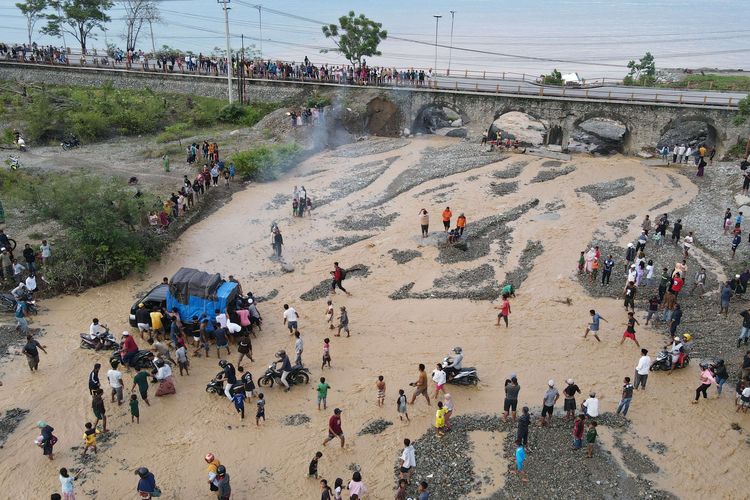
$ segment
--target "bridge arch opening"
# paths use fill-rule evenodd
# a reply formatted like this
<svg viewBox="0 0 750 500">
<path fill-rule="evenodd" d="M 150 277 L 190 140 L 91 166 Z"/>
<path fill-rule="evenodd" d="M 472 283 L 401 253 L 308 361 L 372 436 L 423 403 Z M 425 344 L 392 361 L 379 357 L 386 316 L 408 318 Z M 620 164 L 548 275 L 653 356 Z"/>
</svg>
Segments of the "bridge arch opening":
<svg viewBox="0 0 750 500">
<path fill-rule="evenodd" d="M 505 110 L 496 112 L 493 121 L 488 130 L 488 139 L 493 140 L 497 138 L 504 139 L 519 140 L 523 145 L 536 146 L 546 144 L 548 131 L 550 130 L 549 123 L 531 114 L 527 113 L 522 110 Z"/>
<path fill-rule="evenodd" d="M 595 115 L 591 116 L 585 116 L 575 122 L 573 132 L 567 147 L 569 151 L 608 155 L 616 153 L 622 153 L 626 150 L 630 136 L 630 130 L 625 120 L 615 117 Z"/>
<path fill-rule="evenodd" d="M 412 132 L 442 135 L 457 137 L 465 137 L 468 131 L 463 127 L 469 123 L 468 117 L 457 107 L 449 103 L 435 102 L 423 106 L 418 112 L 412 128 Z"/>
<path fill-rule="evenodd" d="M 658 148 L 665 146 L 671 149 L 676 145 L 683 145 L 695 148 L 705 145 L 707 148 L 720 146 L 719 134 L 714 124 L 711 120 L 701 116 L 687 116 L 673 119 L 669 123 L 662 131 L 657 147 Z"/>
</svg>

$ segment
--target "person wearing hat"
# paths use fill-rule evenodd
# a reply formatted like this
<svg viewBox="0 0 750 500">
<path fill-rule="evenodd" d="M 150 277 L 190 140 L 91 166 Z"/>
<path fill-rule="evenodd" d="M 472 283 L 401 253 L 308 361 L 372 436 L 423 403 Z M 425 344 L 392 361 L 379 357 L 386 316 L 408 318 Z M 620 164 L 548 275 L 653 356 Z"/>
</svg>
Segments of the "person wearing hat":
<svg viewBox="0 0 750 500">
<path fill-rule="evenodd" d="M 635 259 L 636 253 L 633 243 L 628 243 L 628 245 L 625 256 L 626 263 L 626 267 L 631 267 L 629 266 L 633 263 Z"/>
<path fill-rule="evenodd" d="M 329 441 L 333 440 L 336 436 L 340 439 L 342 449 L 345 445 L 345 436 L 342 429 L 341 419 L 341 415 L 342 411 L 340 408 L 334 408 L 334 414 L 329 418 L 328 431 L 328 437 L 322 442 L 323 446 L 326 446 Z"/>
<path fill-rule="evenodd" d="M 541 419 L 539 425 L 541 427 L 551 423 L 553 413 L 555 404 L 559 398 L 559 392 L 555 387 L 554 380 L 550 379 L 548 382 L 548 388 L 544 395 L 543 400 L 542 418 Z"/>
<path fill-rule="evenodd" d="M 215 458 L 215 457 L 212 453 L 208 453 L 204 458 L 204 459 L 208 465 L 207 469 L 208 475 L 208 483 L 211 491 L 218 491 L 217 469 L 221 464 L 219 460 Z"/>
<path fill-rule="evenodd" d="M 575 384 L 574 379 L 571 378 L 566 381 L 567 385 L 563 391 L 564 397 L 564 410 L 566 413 L 566 419 L 575 417 L 576 406 L 575 395 L 577 393 L 581 394 L 580 388 Z"/>
<path fill-rule="evenodd" d="M 121 358 L 123 363 L 129 370 L 131 361 L 135 356 L 138 352 L 138 347 L 135 341 L 128 331 L 122 331 L 121 348 Z"/>
<path fill-rule="evenodd" d="M 599 416 L 599 401 L 596 397 L 596 393 L 592 391 L 589 396 L 582 404 L 582 411 L 590 418 L 595 418 Z"/>
<path fill-rule="evenodd" d="M 141 499 L 145 500 L 149 500 L 156 496 L 161 496 L 161 492 L 157 486 L 154 474 L 149 471 L 146 467 L 140 467 L 135 470 L 135 474 L 139 476 L 139 479 L 137 489 Z"/>
<path fill-rule="evenodd" d="M 217 482 L 217 496 L 218 500 L 229 500 L 231 495 L 230 477 L 226 470 L 225 466 L 219 465 L 217 468 L 217 474 L 216 478 Z"/>
<path fill-rule="evenodd" d="M 147 310 L 144 303 L 139 303 L 138 308 L 135 313 L 136 321 L 141 337 L 141 338 L 145 340 L 144 333 L 146 333 L 151 337 L 150 330 L 151 332 L 150 319 L 150 311 Z"/>
<path fill-rule="evenodd" d="M 43 449 L 43 455 L 48 456 L 49 461 L 54 459 L 53 448 L 57 441 L 57 437 L 53 435 L 54 428 L 48 425 L 45 421 L 41 420 L 37 422 L 37 426 L 40 430 L 41 435 L 37 441 L 39 446 Z"/>
</svg>

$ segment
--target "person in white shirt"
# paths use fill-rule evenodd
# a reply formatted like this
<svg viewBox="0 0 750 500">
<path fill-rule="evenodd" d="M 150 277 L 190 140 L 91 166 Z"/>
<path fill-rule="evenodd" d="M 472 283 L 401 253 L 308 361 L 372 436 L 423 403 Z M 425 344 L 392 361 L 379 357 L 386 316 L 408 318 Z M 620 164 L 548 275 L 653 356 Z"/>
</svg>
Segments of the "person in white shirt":
<svg viewBox="0 0 750 500">
<path fill-rule="evenodd" d="M 598 417 L 599 413 L 599 401 L 596 397 L 596 392 L 591 392 L 589 398 L 585 400 L 582 404 L 584 412 L 588 417 L 594 418 Z"/>
<path fill-rule="evenodd" d="M 686 148 L 684 145 L 680 145 L 677 149 L 678 153 L 677 154 L 677 163 L 682 163 L 684 155 L 685 155 Z"/>
<path fill-rule="evenodd" d="M 121 405 L 123 401 L 123 392 L 122 373 L 115 368 L 119 365 L 116 363 L 112 363 L 112 369 L 108 370 L 107 375 L 108 380 L 111 388 L 111 400 L 114 404 L 115 400 L 115 397 L 117 397 L 117 404 Z"/>
<path fill-rule="evenodd" d="M 302 366 L 302 358 L 301 358 L 303 351 L 304 344 L 299 331 L 296 331 L 294 334 L 296 338 L 295 343 L 295 352 L 296 356 L 295 363 L 296 366 Z"/>
<path fill-rule="evenodd" d="M 283 315 L 284 323 L 288 328 L 291 334 L 298 331 L 298 314 L 295 309 L 291 307 L 287 304 L 284 304 L 284 311 Z"/>
<path fill-rule="evenodd" d="M 635 369 L 635 378 L 634 389 L 638 389 L 639 385 L 645 390 L 650 368 L 652 361 L 648 354 L 648 350 L 644 348 L 641 351 L 642 356 L 641 356 Z"/>
<path fill-rule="evenodd" d="M 97 336 L 101 334 L 105 334 L 108 331 L 106 325 L 101 325 L 98 318 L 93 318 L 92 323 L 90 326 L 89 331 L 90 335 L 93 337 Z"/>
<path fill-rule="evenodd" d="M 686 152 L 685 150 L 684 162 L 687 163 L 689 162 L 689 159 L 693 152 L 693 150 L 691 147 L 687 147 Z"/>
<path fill-rule="evenodd" d="M 434 398 L 438 399 L 438 394 L 441 390 L 445 394 L 444 386 L 446 382 L 447 377 L 441 363 L 437 363 L 437 367 L 432 373 L 432 378 L 436 385 L 435 394 Z"/>
<path fill-rule="evenodd" d="M 400 460 L 400 478 L 409 481 L 415 467 L 416 467 L 415 452 L 414 448 L 411 444 L 410 439 L 404 439 L 404 448 Z"/>
<path fill-rule="evenodd" d="M 37 284 L 36 279 L 34 275 L 29 275 L 26 279 L 25 281 L 25 285 L 27 289 L 31 292 L 35 292 L 37 288 Z"/>
<path fill-rule="evenodd" d="M 51 249 L 50 244 L 46 241 L 48 240 L 43 240 L 41 246 L 40 244 L 40 249 L 42 261 L 43 265 L 46 265 L 51 257 Z"/>
<path fill-rule="evenodd" d="M 216 309 L 215 312 L 216 316 L 215 318 L 217 323 L 219 323 L 222 328 L 227 328 L 227 321 L 228 323 L 227 315 L 219 310 L 220 309 Z"/>
</svg>

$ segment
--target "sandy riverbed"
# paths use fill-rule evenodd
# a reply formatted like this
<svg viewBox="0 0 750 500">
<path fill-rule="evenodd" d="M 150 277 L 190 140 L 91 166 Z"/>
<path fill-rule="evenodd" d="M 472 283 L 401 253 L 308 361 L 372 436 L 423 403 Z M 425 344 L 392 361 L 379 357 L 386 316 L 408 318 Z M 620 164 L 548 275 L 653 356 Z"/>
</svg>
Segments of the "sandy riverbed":
<svg viewBox="0 0 750 500">
<path fill-rule="evenodd" d="M 256 362 L 249 367 L 257 378 L 279 348 L 293 351 L 293 342 L 280 320 L 284 302 L 296 306 L 305 343 L 304 358 L 317 381 L 323 337 L 331 336 L 324 323 L 325 299 L 304 302 L 300 296 L 327 277 L 335 259 L 344 265 L 365 264 L 371 273 L 365 278 L 352 277 L 344 283 L 353 296 L 334 295 L 334 305 L 348 307 L 353 337 L 331 339 L 332 368 L 323 374 L 331 386 L 328 408 L 342 407 L 347 449 L 329 445 L 319 466 L 322 478 L 351 477 L 350 464 L 359 464 L 373 498 L 391 498 L 394 485 L 393 469 L 404 437 L 420 438 L 433 424 L 434 412 L 422 399 L 410 409 L 411 423 L 399 423 L 394 402 L 399 389 L 416 379 L 417 362 L 431 367 L 455 345 L 464 347 L 466 364 L 478 367 L 482 381 L 478 388 L 450 387 L 459 414 L 499 412 L 504 379 L 512 372 L 519 376 L 521 402 L 538 408 L 548 379 L 574 378 L 584 391 L 597 390 L 604 412 L 616 409 L 623 376 L 631 376 L 640 353 L 633 344 L 618 345 L 625 318 L 619 300 L 590 298 L 573 278 L 577 256 L 597 230 L 622 244 L 635 236 L 644 210 L 668 198 L 667 212 L 689 203 L 698 189 L 681 176 L 682 192 L 672 192 L 667 172 L 650 168 L 633 159 L 576 157 L 556 167 L 543 166 L 545 159 L 513 155 L 497 163 L 489 159 L 470 169 L 447 165 L 438 179 L 419 169 L 427 148 L 467 148 L 451 139 L 432 137 L 394 143 L 394 149 L 367 156 L 366 143 L 347 146 L 357 154 L 324 153 L 311 158 L 282 180 L 252 186 L 234 195 L 232 201 L 184 233 L 147 275 L 94 289 L 78 296 L 49 300 L 33 325 L 47 330 L 39 373 L 30 374 L 21 355 L 2 365 L 1 408 L 23 407 L 31 412 L 3 446 L 6 466 L 0 472 L 4 493 L 11 498 L 41 498 L 58 489 L 57 468 L 75 467 L 84 423 L 92 418 L 85 378 L 95 361 L 105 361 L 105 355 L 78 349 L 78 336 L 96 315 L 118 332 L 126 327 L 126 313 L 136 296 L 183 265 L 234 276 L 257 295 L 279 294 L 261 306 L 265 329 L 253 343 Z M 218 371 L 216 357 L 193 359 L 190 377 L 176 377 L 177 395 L 155 400 L 150 408 L 141 405 L 141 425 L 131 425 L 127 407 L 107 406 L 114 437 L 105 443 L 77 489 L 79 498 L 134 498 L 135 468 L 144 465 L 154 472 L 166 498 L 209 498 L 202 456 L 210 450 L 229 468 L 235 498 L 319 498 L 319 483 L 306 477 L 307 465 L 325 436 L 329 412 L 316 411 L 314 384 L 284 393 L 275 387 L 266 391 L 267 422 L 257 430 L 251 417 L 241 422 L 226 400 L 204 393 L 205 383 Z M 685 498 L 739 498 L 745 496 L 741 473 L 750 455 L 744 435 L 730 428 L 732 421 L 746 427 L 749 416 L 734 414 L 730 386 L 724 399 L 689 404 L 697 379 L 697 365 L 671 375 L 653 374 L 646 393 L 637 392 L 631 407 L 632 426 L 622 439 L 659 466 L 660 472 L 647 476 L 659 488 Z M 424 206 L 431 214 L 431 231 L 440 231 L 440 213 L 446 205 L 468 217 L 468 235 L 474 222 L 502 214 L 537 198 L 540 202 L 513 219 L 484 252 L 469 251 L 444 263 L 435 237 L 422 241 L 416 212 Z M 494 287 L 516 268 L 528 241 L 541 241 L 544 251 L 525 266 L 529 272 L 514 301 L 510 329 L 494 327 L 493 304 L 487 301 L 430 298 L 429 294 L 460 297 L 472 284 L 453 289 L 456 275 L 479 268 L 476 287 Z M 268 204 L 303 183 L 314 200 L 329 200 L 308 219 L 291 218 L 289 207 Z M 506 460 L 487 443 L 501 442 L 501 434 L 471 431 L 483 474 L 504 474 Z M 576 188 L 628 177 L 635 190 L 601 203 Z M 32 442 L 37 434 L 32 425 L 40 418 L 50 422 L 59 437 L 55 462 L 48 462 Z M 282 274 L 279 263 L 270 259 L 270 222 L 277 221 L 285 237 L 284 259 L 296 268 L 292 274 Z M 580 339 L 591 307 L 606 316 L 602 344 Z M 394 422 L 379 435 L 357 436 L 358 430 L 375 417 Z M 663 341 L 662 335 L 641 327 L 638 340 L 654 354 Z M 370 212 L 397 215 L 387 228 L 366 228 Z M 544 182 L 531 182 L 541 171 L 573 165 L 576 169 Z M 376 407 L 375 379 L 382 374 L 387 382 L 386 407 Z M 368 237 L 332 252 L 317 240 Z M 628 231 L 617 238 L 607 222 L 636 215 Z M 498 478 L 476 490 L 484 497 L 516 478 Z M 494 174 L 522 160 L 527 162 L 513 179 L 499 179 Z M 389 296 L 409 283 L 420 298 L 392 300 Z M 300 426 L 284 426 L 283 417 L 301 412 L 312 420 Z M 517 182 L 517 187 L 496 195 L 492 183 Z M 410 261 L 399 265 L 389 251 L 409 251 Z M 384 173 L 371 178 L 356 166 L 367 163 Z M 453 150 L 427 153 L 426 164 Z M 665 445 L 663 456 L 653 451 L 652 441 Z M 342 231 L 337 222 L 351 230 L 362 217 L 362 230 Z M 605 448 L 613 440 L 604 432 Z"/>
</svg>

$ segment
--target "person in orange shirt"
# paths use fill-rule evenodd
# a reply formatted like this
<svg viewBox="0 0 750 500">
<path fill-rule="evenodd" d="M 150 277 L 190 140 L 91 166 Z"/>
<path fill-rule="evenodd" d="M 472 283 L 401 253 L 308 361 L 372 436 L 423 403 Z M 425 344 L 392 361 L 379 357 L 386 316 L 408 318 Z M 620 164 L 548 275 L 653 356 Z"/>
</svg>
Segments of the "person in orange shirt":
<svg viewBox="0 0 750 500">
<path fill-rule="evenodd" d="M 459 231 L 459 235 L 463 235 L 465 224 L 466 226 L 466 218 L 465 216 L 462 212 L 458 217 L 456 222 L 458 231 Z"/>
<path fill-rule="evenodd" d="M 446 232 L 449 230 L 450 226 L 450 222 L 452 215 L 452 211 L 451 213 L 450 207 L 446 207 L 446 208 L 442 213 L 442 217 L 444 228 Z"/>
</svg>

